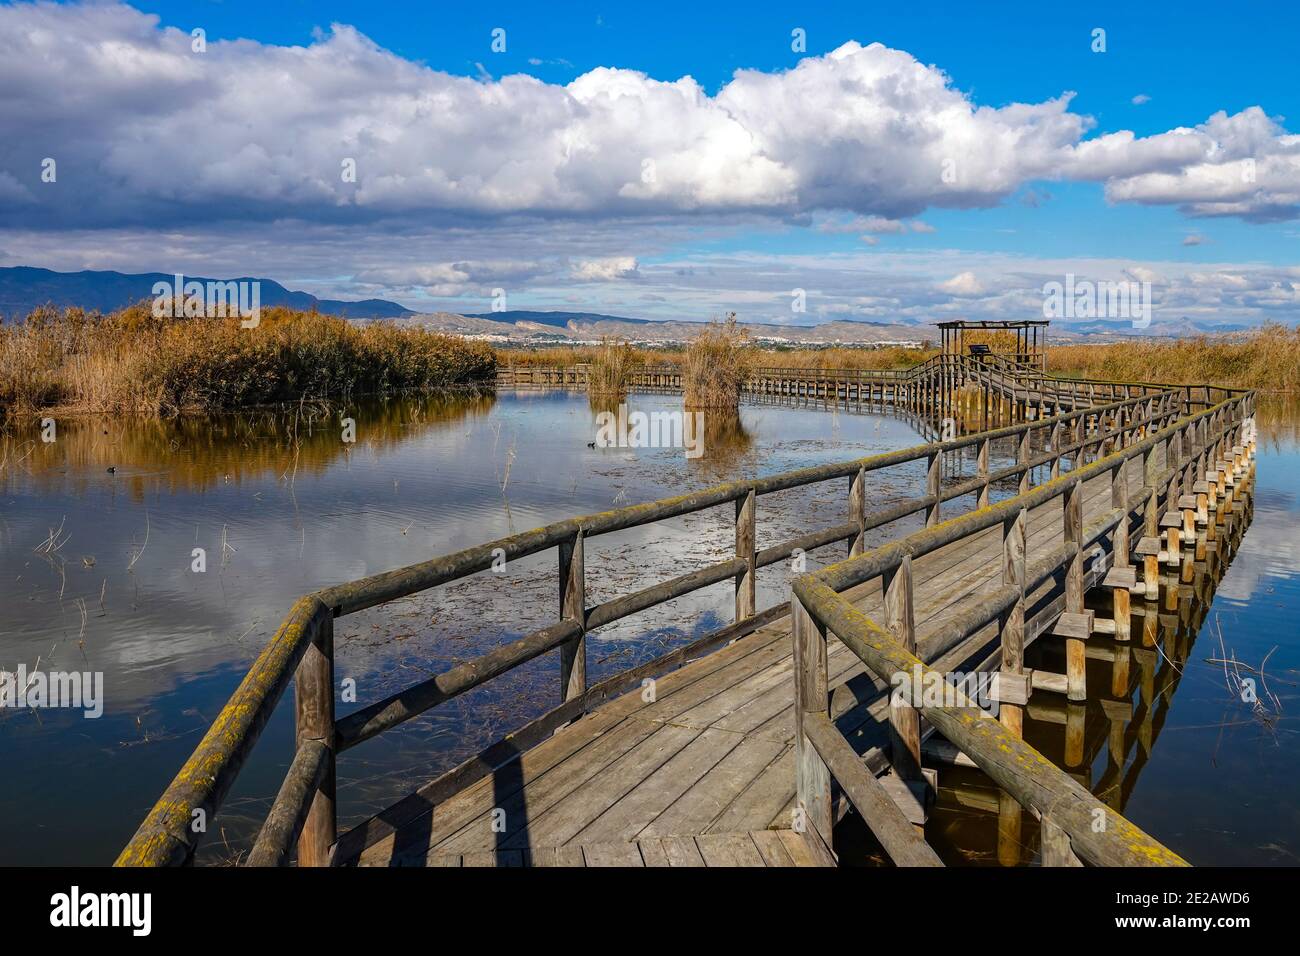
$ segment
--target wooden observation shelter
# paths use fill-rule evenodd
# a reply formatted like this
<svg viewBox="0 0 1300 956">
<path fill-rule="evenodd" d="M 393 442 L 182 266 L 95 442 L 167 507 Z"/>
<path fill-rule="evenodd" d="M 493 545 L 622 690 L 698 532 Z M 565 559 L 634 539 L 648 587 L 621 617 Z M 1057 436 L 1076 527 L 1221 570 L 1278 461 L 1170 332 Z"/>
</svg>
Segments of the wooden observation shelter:
<svg viewBox="0 0 1300 956">
<path fill-rule="evenodd" d="M 956 320 L 937 323 L 941 333 L 942 352 L 946 355 L 971 356 L 999 354 L 1015 362 L 1042 370 L 1046 369 L 1047 320 L 983 321 Z M 1014 349 L 1008 347 L 1012 333 L 1015 337 Z"/>
</svg>

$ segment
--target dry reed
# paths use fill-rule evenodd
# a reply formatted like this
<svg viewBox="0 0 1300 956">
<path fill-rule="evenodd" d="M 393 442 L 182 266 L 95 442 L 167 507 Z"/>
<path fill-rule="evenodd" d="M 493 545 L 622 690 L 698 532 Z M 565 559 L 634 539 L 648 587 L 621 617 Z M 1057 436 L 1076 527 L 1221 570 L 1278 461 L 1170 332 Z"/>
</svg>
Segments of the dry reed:
<svg viewBox="0 0 1300 956">
<path fill-rule="evenodd" d="M 736 408 L 739 404 L 740 394 L 754 364 L 754 348 L 749 344 L 748 333 L 738 326 L 736 316 L 732 311 L 723 322 L 710 322 L 688 346 L 682 368 L 684 403 L 687 408 Z"/>
<path fill-rule="evenodd" d="M 157 318 L 144 303 L 105 316 L 78 309 L 37 309 L 20 323 L 0 328 L 0 416 L 23 416 L 54 407 L 81 412 L 140 412 L 158 414 L 224 410 L 310 398 L 382 393 L 490 382 L 495 371 L 495 355 L 485 344 L 382 322 L 355 325 L 338 318 L 277 307 L 262 310 L 256 328 L 242 328 L 239 319 Z"/>
<path fill-rule="evenodd" d="M 603 339 L 601 345 L 590 358 L 588 378 L 588 393 L 594 396 L 621 396 L 626 393 L 634 367 L 638 364 L 636 350 L 628 343 L 610 339 Z"/>
</svg>

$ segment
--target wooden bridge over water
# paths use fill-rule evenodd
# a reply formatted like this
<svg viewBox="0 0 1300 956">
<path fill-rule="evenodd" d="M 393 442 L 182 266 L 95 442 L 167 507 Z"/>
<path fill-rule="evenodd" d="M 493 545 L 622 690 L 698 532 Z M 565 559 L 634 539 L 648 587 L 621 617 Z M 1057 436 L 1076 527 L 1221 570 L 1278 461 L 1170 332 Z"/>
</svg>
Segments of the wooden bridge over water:
<svg viewBox="0 0 1300 956">
<path fill-rule="evenodd" d="M 1148 749 L 1156 704 L 1153 653 L 1177 657 L 1177 637 L 1160 649 L 1162 613 L 1173 619 L 1241 524 L 1254 452 L 1253 393 L 1216 387 L 1073 381 L 1052 377 L 1023 359 L 949 353 L 902 373 L 758 371 L 749 391 L 900 407 L 931 420 L 952 416 L 979 423 L 972 434 L 843 463 L 813 467 L 567 520 L 306 596 L 298 602 L 117 862 L 121 865 L 188 864 L 201 836 L 193 821 L 213 818 L 289 683 L 295 686 L 297 751 L 248 861 L 251 865 L 334 865 L 823 866 L 837 863 L 836 826 L 855 812 L 898 865 L 938 865 L 923 827 L 943 766 L 976 767 L 998 788 L 999 825 L 1018 834 L 1023 809 L 1036 822 L 1043 865 L 1180 865 L 1184 862 L 1077 780 L 1086 740 L 1079 702 L 1099 694 L 1116 714 L 1119 753 L 1127 753 L 1122 699 L 1130 688 L 1130 661 L 1138 661 Z M 549 550 L 556 553 L 560 588 L 555 622 L 383 700 L 335 715 L 334 619 L 486 571 L 499 553 L 512 560 Z M 481 753 L 344 833 L 336 832 L 335 765 L 338 755 L 507 671 L 554 651 L 562 703 Z M 734 518 L 734 556 L 631 593 L 588 605 L 585 554 L 588 540 L 719 507 Z M 657 659 L 589 686 L 585 657 L 593 630 L 724 581 L 734 588 L 735 621 Z M 844 484 L 844 522 L 760 547 L 758 503 L 764 496 L 827 482 Z M 819 571 L 791 576 L 790 601 L 761 610 L 755 605 L 757 571 L 805 551 L 846 547 L 848 558 Z M 1022 741 L 1024 713 L 1063 711 L 1065 771 Z M 881 500 L 881 479 L 925 468 L 911 498 Z M 1058 669 L 1027 669 L 1025 650 L 1042 641 L 1057 649 Z M 581 386 L 581 370 L 533 370 L 533 385 Z M 668 369 L 646 369 L 639 387 L 678 388 Z M 1089 683 L 1088 660 L 1110 666 L 1108 686 Z"/>
</svg>

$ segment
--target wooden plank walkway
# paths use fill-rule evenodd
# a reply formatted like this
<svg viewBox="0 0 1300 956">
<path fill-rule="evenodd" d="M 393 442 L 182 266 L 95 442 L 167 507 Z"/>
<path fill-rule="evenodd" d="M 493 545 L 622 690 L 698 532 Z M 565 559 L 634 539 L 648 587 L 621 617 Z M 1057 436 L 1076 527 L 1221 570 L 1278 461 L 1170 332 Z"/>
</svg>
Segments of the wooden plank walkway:
<svg viewBox="0 0 1300 956">
<path fill-rule="evenodd" d="M 719 861 L 730 845 L 735 864 L 774 865 L 780 854 L 763 855 L 763 832 L 789 829 L 795 800 L 793 674 L 790 618 L 782 618 L 655 681 L 653 696 L 636 691 L 609 701 L 449 798 L 431 806 L 428 786 L 364 823 L 370 843 L 359 855 L 333 860 L 333 865 L 471 865 L 532 860 L 555 853 L 588 866 L 623 860 L 623 865 L 645 865 L 672 840 L 693 840 L 702 856 L 706 845 Z M 996 527 L 933 552 L 914 562 L 916 626 L 922 658 L 927 640 L 976 596 L 1001 585 L 1002 542 Z M 829 654 L 832 720 L 875 772 L 887 769 L 886 689 L 845 646 L 832 639 Z M 993 623 L 929 663 L 941 672 L 982 668 L 998 660 L 998 634 Z M 1029 513 L 1027 535 L 1029 563 L 1060 546 L 1063 511 L 1060 497 Z M 1105 474 L 1084 484 L 1084 525 L 1111 510 L 1111 484 Z M 1027 626 L 1026 644 L 1061 610 L 1042 606 L 1055 585 L 1049 580 L 1029 597 L 1030 616 L 1038 609 L 1037 626 Z M 848 595 L 869 615 L 882 618 L 880 583 L 874 579 Z M 1109 563 L 1091 560 L 1086 587 L 1096 582 Z M 1140 477 L 1129 472 L 1133 492 L 1141 487 Z"/>
<path fill-rule="evenodd" d="M 752 832 L 704 834 L 696 837 L 650 838 L 630 842 L 572 843 L 564 846 L 475 851 L 461 854 L 431 851 L 420 865 L 435 867 L 631 867 L 636 868 L 703 867 L 831 867 L 837 863 L 821 843 L 789 830 L 761 830 Z"/>
<path fill-rule="evenodd" d="M 305 595 L 296 602 L 217 718 L 117 859 L 117 865 L 181 865 L 191 862 L 202 835 L 188 821 L 217 812 L 287 687 L 295 688 L 295 753 L 247 861 L 252 866 L 543 864 L 645 865 L 673 855 L 714 865 L 784 864 L 769 833 L 789 831 L 820 842 L 808 848 L 813 863 L 832 861 L 835 823 L 852 802 L 896 863 L 927 867 L 941 862 L 913 828 L 925 816 L 911 793 L 922 738 L 933 730 L 1044 823 L 1043 865 L 1185 865 L 1185 860 L 1125 821 L 1021 740 L 1019 709 L 1036 690 L 1083 701 L 1091 633 L 1129 637 L 1134 570 L 1107 575 L 1116 539 L 1143 556 L 1142 592 L 1155 599 L 1160 565 L 1212 544 L 1219 519 L 1231 513 L 1254 448 L 1254 393 L 1213 387 L 1074 381 L 1063 386 L 1087 408 L 1063 413 L 1058 381 L 945 354 L 901 374 L 909 383 L 890 397 L 914 412 L 968 411 L 963 380 L 985 386 L 975 420 L 1007 426 L 862 459 L 747 480 L 558 522 Z M 558 560 L 560 619 L 343 716 L 335 715 L 334 622 L 339 618 L 484 572 L 496 562 L 551 551 Z M 345 834 L 337 833 L 335 757 L 401 723 L 556 650 L 563 703 Z M 592 606 L 586 603 L 586 539 L 719 507 L 735 507 L 735 556 Z M 733 581 L 735 621 L 654 660 L 587 686 L 588 634 L 687 593 Z M 848 479 L 849 521 L 758 548 L 755 505 L 761 495 Z M 923 513 L 928 527 L 843 564 L 791 576 L 791 602 L 755 613 L 755 574 L 797 552 L 848 541 L 858 550 L 890 522 Z M 999 670 L 1000 720 L 970 720 L 969 703 L 889 702 L 885 683 L 910 670 L 926 681 Z M 917 498 L 878 500 L 876 473 L 915 462 L 926 464 L 925 492 Z M 1048 630 L 1065 641 L 1065 673 L 1023 671 L 1023 648 Z M 1116 604 L 1113 618 L 1095 620 L 1083 596 L 1104 579 Z M 1016 444 L 1016 464 L 992 470 L 993 442 Z M 994 377 L 1015 379 L 1016 402 L 997 397 Z M 945 464 L 971 455 L 977 474 L 952 469 L 945 489 Z M 901 620 L 892 638 L 866 621 Z M 844 378 L 835 372 L 815 379 L 838 393 Z M 1018 485 L 1020 494 L 989 504 L 989 494 Z M 1096 813 L 1112 817 L 1117 830 L 1095 829 Z M 985 505 L 972 512 L 960 506 L 972 496 Z M 1060 481 L 1035 481 L 1060 468 Z M 880 587 L 890 580 L 887 614 Z"/>
</svg>

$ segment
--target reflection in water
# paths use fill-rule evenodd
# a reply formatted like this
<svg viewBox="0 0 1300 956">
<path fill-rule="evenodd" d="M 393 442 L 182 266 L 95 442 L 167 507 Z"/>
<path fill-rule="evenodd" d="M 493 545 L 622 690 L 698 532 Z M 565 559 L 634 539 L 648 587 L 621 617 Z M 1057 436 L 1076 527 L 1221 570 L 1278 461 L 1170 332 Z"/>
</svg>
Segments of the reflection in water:
<svg viewBox="0 0 1300 956">
<path fill-rule="evenodd" d="M 0 436 L 0 570 L 6 613 L 0 620 L 0 666 L 103 672 L 106 713 L 97 721 L 58 711 L 0 711 L 0 744 L 6 763 L 0 793 L 0 863 L 108 863 L 197 742 L 293 601 L 302 593 L 454 551 L 559 519 L 680 493 L 718 480 L 678 448 L 593 448 L 593 416 L 584 396 L 560 392 L 505 392 L 498 395 L 403 399 L 177 421 L 99 419 L 59 420 L 56 443 L 27 432 Z M 551 552 L 344 620 L 336 633 L 338 674 L 355 679 L 361 703 L 372 701 L 556 619 L 556 562 Z M 340 821 L 346 826 L 375 811 L 557 702 L 557 663 L 550 654 L 345 755 L 339 766 Z M 749 408 L 710 440 L 721 451 L 748 434 L 748 453 L 728 459 L 734 476 L 763 474 L 874 453 L 915 443 L 917 434 L 895 421 L 778 407 Z M 589 601 L 599 602 L 715 561 L 734 551 L 733 515 L 722 508 L 592 540 L 587 554 Z M 663 652 L 731 619 L 729 582 L 594 632 L 588 656 L 593 681 Z M 280 707 L 243 772 L 203 856 L 208 863 L 245 849 L 280 782 L 292 747 L 292 707 Z M 810 515 L 793 497 L 789 507 L 766 507 L 759 522 L 764 541 L 792 537 Z M 784 601 L 789 569 L 775 565 L 759 578 L 762 605 Z M 681 411 L 681 397 L 634 394 L 629 405 L 648 412 Z M 56 527 L 61 545 L 49 554 L 35 551 Z M 353 419 L 356 441 L 345 442 L 343 417 Z M 845 507 L 842 488 L 828 494 L 837 513 Z M 194 571 L 196 548 L 206 555 L 205 571 Z"/>
<path fill-rule="evenodd" d="M 1222 672 L 1222 667 L 1207 665 L 1205 659 L 1220 657 L 1217 630 L 1203 630 L 1217 591 L 1253 519 L 1248 496 L 1220 529 L 1219 549 L 1207 550 L 1203 561 L 1184 561 L 1183 572 L 1163 579 L 1159 601 L 1134 601 L 1133 641 L 1121 643 L 1095 635 L 1088 645 L 1088 701 L 1076 703 L 1046 692 L 1035 695 L 1026 709 L 1025 740 L 1068 773 L 1103 802 L 1196 863 L 1196 853 L 1179 820 L 1186 807 L 1164 807 L 1152 815 L 1149 804 L 1135 805 L 1133 797 L 1143 776 L 1152 767 L 1156 745 L 1167 727 L 1185 730 L 1173 719 L 1175 696 L 1186 675 Z M 1013 865 L 1036 862 L 1039 846 L 1038 822 L 977 769 L 946 767 L 940 769 L 938 799 L 926 832 L 950 866 L 962 863 Z M 1064 653 L 1058 642 L 1039 641 L 1027 653 L 1027 665 L 1057 672 L 1064 670 Z M 1231 686 L 1220 683 L 1217 702 L 1226 710 L 1219 733 L 1240 720 L 1244 705 Z M 1269 721 L 1262 719 L 1257 730 L 1270 734 Z M 1109 607 L 1098 606 L 1098 617 L 1111 614 Z M 1167 773 L 1170 768 L 1162 765 L 1155 773 Z M 1225 806 L 1218 812 L 1232 816 Z"/>
<path fill-rule="evenodd" d="M 1227 779 L 1248 792 L 1254 788 L 1234 775 L 1262 750 L 1276 749 L 1281 734 L 1279 697 L 1295 686 L 1294 673 L 1271 668 L 1271 690 L 1259 689 L 1267 703 L 1242 701 L 1236 666 L 1219 663 L 1232 655 L 1217 623 L 1207 626 L 1243 542 L 1255 534 L 1250 486 L 1221 530 L 1217 549 L 1206 549 L 1203 560 L 1185 561 L 1177 574 L 1163 577 L 1159 600 L 1133 602 L 1133 640 L 1123 643 L 1095 634 L 1088 643 L 1087 702 L 1075 702 L 1051 693 L 1037 692 L 1025 709 L 1024 739 L 1107 805 L 1195 863 L 1214 863 L 1216 857 L 1199 858 L 1203 844 L 1190 833 L 1188 800 L 1135 799 L 1140 783 L 1159 792 L 1169 787 L 1169 774 L 1186 781 L 1192 759 L 1224 771 Z M 978 768 L 946 763 L 937 765 L 938 792 L 926 824 L 926 837 L 947 865 L 1025 865 L 1039 862 L 1039 822 Z M 884 864 L 888 858 L 856 819 L 850 819 L 845 842 L 853 863 Z M 1195 802 L 1215 815 L 1221 833 L 1241 827 L 1235 796 L 1197 790 Z M 1026 650 L 1026 666 L 1061 673 L 1066 668 L 1061 642 L 1039 641 Z M 1290 841 L 1296 833 L 1283 817 L 1285 802 L 1268 804 L 1263 825 L 1273 833 L 1268 849 L 1289 853 L 1277 840 L 1279 823 Z M 1087 595 L 1099 618 L 1113 614 L 1103 591 Z M 1242 847 L 1241 858 L 1261 862 L 1260 847 Z M 1199 739 L 1204 751 L 1193 758 L 1186 744 Z M 1155 750 L 1169 732 L 1183 739 Z M 1188 718 L 1205 704 L 1214 716 Z M 1185 681 L 1199 685 L 1175 698 Z M 1255 668 L 1244 665 L 1241 674 L 1259 676 Z M 1267 753 L 1268 764 L 1282 759 L 1281 753 Z M 1288 778 L 1296 772 L 1293 765 L 1282 770 Z"/>
<path fill-rule="evenodd" d="M 588 392 L 587 397 L 587 404 L 592 413 L 593 423 L 601 413 L 617 415 L 619 406 L 627 402 L 627 394 L 593 393 Z"/>
<path fill-rule="evenodd" d="M 413 429 L 449 424 L 488 414 L 496 400 L 492 392 L 467 391 L 442 394 L 436 397 L 368 398 L 355 402 L 304 402 L 296 406 L 220 415 L 125 419 L 77 418 L 57 422 L 56 441 L 43 444 L 39 427 L 0 433 L 0 479 L 25 471 L 42 493 L 66 492 L 84 495 L 102 474 L 112 473 L 136 502 L 162 478 L 168 491 L 195 491 L 270 475 L 292 479 L 301 474 L 322 475 L 332 463 L 359 450 L 381 451 L 407 439 Z M 365 422 L 352 441 L 344 440 L 344 419 Z"/>
<path fill-rule="evenodd" d="M 742 468 L 742 463 L 754 450 L 754 438 L 744 425 L 739 410 L 710 409 L 702 412 L 702 456 L 691 461 L 696 473 L 712 483 L 730 479 Z"/>
<path fill-rule="evenodd" d="M 110 861 L 190 752 L 295 598 L 311 590 L 450 552 L 551 521 L 744 478 L 883 452 L 917 443 L 918 431 L 902 417 L 812 402 L 744 405 L 736 419 L 706 415 L 705 457 L 689 461 L 681 448 L 593 448 L 595 410 L 580 393 L 509 391 L 497 395 L 397 400 L 175 422 L 106 420 L 61 421 L 54 445 L 30 433 L 0 436 L 0 571 L 7 614 L 0 620 L 0 669 L 34 665 L 105 672 L 106 712 L 99 721 L 59 712 L 0 712 L 5 771 L 0 786 L 0 863 L 105 863 Z M 1300 656 L 1293 636 L 1300 603 L 1300 457 L 1295 406 L 1263 406 L 1252 526 L 1230 559 L 1211 554 L 1187 601 L 1152 615 L 1159 642 L 1128 648 L 1131 688 L 1089 702 L 1081 716 L 1031 707 L 1026 734 L 1036 747 L 1069 766 L 1143 828 L 1197 863 L 1295 863 L 1300 825 L 1292 809 L 1300 771 L 1292 718 Z M 361 702 L 372 701 L 556 619 L 555 553 L 549 552 L 423 595 L 343 619 L 336 637 L 339 675 L 356 679 Z M 556 661 L 548 655 L 346 754 L 339 763 L 340 824 L 346 826 L 380 809 L 557 701 Z M 648 528 L 591 539 L 587 555 L 589 602 L 598 603 L 733 554 L 734 514 L 722 507 Z M 733 597 L 727 582 L 592 633 L 589 659 L 593 681 L 648 659 L 730 619 Z M 206 843 L 205 862 L 231 857 L 247 846 L 281 780 L 292 749 L 292 707 L 280 707 Z M 949 860 L 998 861 L 997 792 L 977 773 L 941 767 L 941 801 L 929 826 L 951 845 Z M 765 496 L 759 509 L 759 548 L 844 521 L 848 502 L 842 481 Z M 1252 666 L 1265 666 L 1285 710 L 1268 728 L 1224 688 L 1219 632 L 1226 651 Z M 790 568 L 780 563 L 759 571 L 759 608 L 786 600 Z M 879 505 L 913 495 L 925 468 L 923 462 L 880 481 Z M 632 394 L 629 407 L 651 412 L 681 410 L 681 396 Z M 1005 859 L 1033 860 L 1038 837 L 1027 818 Z M 1089 685 L 1108 689 L 1116 661 L 1090 662 Z M 1108 772 L 1115 722 L 1124 732 L 1122 773 Z M 65 543 L 52 555 L 33 550 L 59 526 Z M 844 556 L 842 546 L 808 555 L 810 569 Z M 356 443 L 343 442 L 340 412 L 356 421 Z M 206 550 L 207 572 L 192 572 L 193 549 Z M 911 526 L 873 532 L 870 546 Z"/>
</svg>

